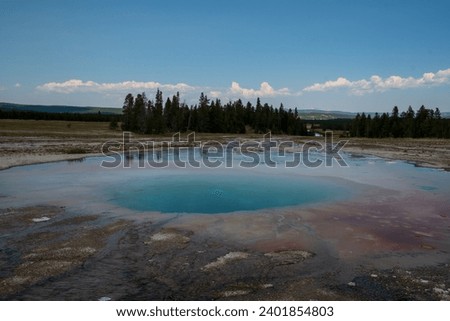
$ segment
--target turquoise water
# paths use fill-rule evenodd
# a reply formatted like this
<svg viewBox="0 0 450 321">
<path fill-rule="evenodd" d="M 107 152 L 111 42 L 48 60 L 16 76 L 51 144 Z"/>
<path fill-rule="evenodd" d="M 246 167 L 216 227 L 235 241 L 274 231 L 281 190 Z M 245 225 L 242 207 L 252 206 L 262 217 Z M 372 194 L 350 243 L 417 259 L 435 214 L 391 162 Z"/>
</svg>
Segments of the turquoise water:
<svg viewBox="0 0 450 321">
<path fill-rule="evenodd" d="M 257 175 L 248 173 L 240 175 L 225 173 L 211 174 L 193 173 L 191 174 L 154 176 L 150 175 L 143 179 L 135 179 L 125 184 L 120 190 L 110 189 L 109 193 L 114 196 L 111 201 L 121 206 L 135 210 L 144 211 L 159 211 L 165 213 L 201 213 L 205 214 L 226 213 L 238 211 L 246 211 L 308 204 L 338 199 L 348 195 L 343 188 L 329 181 L 315 179 L 311 177 L 300 177 L 294 178 L 272 175 Z"/>
<path fill-rule="evenodd" d="M 83 162 L 59 162 L 18 167 L 0 171 L 0 199 L 1 207 L 16 207 L 41 204 L 53 204 L 97 212 L 113 210 L 120 213 L 123 209 L 140 212 L 152 211 L 166 213 L 199 213 L 208 214 L 225 213 L 307 205 L 352 198 L 367 185 L 395 191 L 416 191 L 446 197 L 450 194 L 450 173 L 439 170 L 418 167 L 404 162 L 388 161 L 373 157 L 354 157 L 343 155 L 349 167 L 341 167 L 336 164 L 331 167 L 309 168 L 302 166 L 294 168 L 267 168 L 263 162 L 251 169 L 239 168 L 178 168 L 171 166 L 164 168 L 138 168 L 139 158 L 135 157 L 131 162 L 130 168 L 104 169 L 100 165 L 107 157 L 86 158 Z M 282 164 L 283 158 L 275 158 L 278 164 Z M 319 153 L 314 156 L 319 159 L 324 156 Z"/>
</svg>

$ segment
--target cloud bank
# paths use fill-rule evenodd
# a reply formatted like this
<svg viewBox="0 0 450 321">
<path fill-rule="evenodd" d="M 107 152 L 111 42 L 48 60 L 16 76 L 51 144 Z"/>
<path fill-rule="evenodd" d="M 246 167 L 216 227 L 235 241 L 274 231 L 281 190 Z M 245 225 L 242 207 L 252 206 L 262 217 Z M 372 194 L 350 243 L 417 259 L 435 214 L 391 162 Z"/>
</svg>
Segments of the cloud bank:
<svg viewBox="0 0 450 321">
<path fill-rule="evenodd" d="M 239 83 L 233 81 L 229 90 L 231 94 L 246 98 L 252 98 L 261 97 L 259 98 L 267 97 L 282 96 L 286 96 L 293 95 L 288 88 L 275 89 L 267 82 L 262 82 L 259 89 L 254 89 L 242 88 Z"/>
<path fill-rule="evenodd" d="M 196 88 L 185 83 L 169 84 L 162 84 L 158 82 L 145 82 L 127 81 L 115 83 L 99 83 L 92 81 L 84 81 L 77 79 L 72 79 L 64 82 L 50 82 L 37 86 L 38 90 L 49 92 L 64 93 L 66 94 L 70 93 L 87 92 L 102 93 L 107 92 L 116 92 L 136 90 L 144 90 L 148 89 L 152 90 L 156 89 L 185 92 L 195 90 Z"/>
<path fill-rule="evenodd" d="M 346 88 L 353 94 L 358 95 L 362 95 L 366 93 L 379 92 L 383 92 L 392 89 L 404 89 L 440 85 L 450 83 L 450 68 L 445 70 L 440 70 L 435 73 L 430 72 L 422 74 L 422 77 L 418 78 L 409 77 L 405 78 L 398 76 L 391 76 L 383 79 L 383 78 L 377 75 L 371 76 L 368 80 L 364 79 L 353 81 L 351 81 L 343 77 L 321 83 L 316 83 L 303 89 L 304 92 L 323 92 L 341 88 Z"/>
<path fill-rule="evenodd" d="M 100 83 L 89 80 L 85 81 L 77 79 L 73 79 L 62 82 L 49 82 L 35 87 L 41 91 L 66 94 L 75 93 L 101 93 L 146 90 L 155 90 L 158 88 L 161 90 L 186 92 L 195 91 L 201 91 L 208 92 L 211 97 L 218 98 L 225 94 L 228 96 L 242 98 L 270 97 L 296 95 L 287 88 L 275 89 L 267 82 L 262 82 L 259 89 L 245 88 L 241 87 L 238 82 L 233 81 L 230 88 L 223 90 L 217 89 L 209 90 L 212 88 L 206 87 L 195 87 L 184 83 L 170 84 L 164 84 L 152 81 L 146 82 L 127 81 L 115 83 Z"/>
<path fill-rule="evenodd" d="M 159 89 L 163 91 L 189 93 L 197 94 L 203 92 L 213 98 L 246 99 L 294 96 L 298 96 L 312 92 L 323 92 L 339 90 L 346 90 L 353 95 L 362 95 L 377 92 L 384 92 L 393 89 L 407 89 L 450 84 L 450 69 L 440 70 L 435 73 L 431 72 L 424 73 L 421 77 L 417 78 L 411 77 L 403 77 L 394 75 L 384 78 L 374 75 L 367 79 L 354 80 L 350 80 L 344 77 L 340 77 L 336 79 L 314 84 L 306 87 L 298 91 L 293 91 L 288 88 L 283 88 L 275 89 L 266 81 L 262 82 L 258 89 L 250 88 L 243 88 L 237 81 L 232 81 L 230 88 L 195 87 L 185 83 L 165 84 L 153 81 L 145 82 L 127 81 L 112 83 L 100 83 L 89 80 L 85 81 L 77 79 L 73 79 L 62 82 L 51 82 L 45 83 L 36 87 L 38 90 L 53 93 L 60 93 L 64 94 L 77 93 L 101 93 L 105 94 L 131 92 Z M 0 90 L 5 90 L 6 88 L 0 86 Z M 16 84 L 15 87 L 19 88 L 21 84 Z"/>
</svg>

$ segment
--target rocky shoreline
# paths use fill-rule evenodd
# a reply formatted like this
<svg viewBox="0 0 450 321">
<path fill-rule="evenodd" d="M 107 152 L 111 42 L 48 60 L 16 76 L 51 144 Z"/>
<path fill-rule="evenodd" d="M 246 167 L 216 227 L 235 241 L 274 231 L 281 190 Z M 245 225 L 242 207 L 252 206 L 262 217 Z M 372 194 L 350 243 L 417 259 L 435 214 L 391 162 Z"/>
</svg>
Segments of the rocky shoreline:
<svg viewBox="0 0 450 321">
<path fill-rule="evenodd" d="M 18 166 L 58 161 L 80 159 L 85 157 L 102 155 L 102 147 L 104 143 L 109 142 L 121 150 L 122 132 L 109 130 L 104 123 L 99 130 L 97 123 L 95 129 L 90 127 L 95 125 L 81 123 L 72 125 L 65 122 L 51 122 L 23 121 L 19 124 L 15 124 L 15 121 L 2 120 L 4 129 L 0 128 L 0 170 Z M 333 137 L 335 143 L 341 140 L 348 141 L 343 148 L 343 152 L 362 155 L 372 155 L 384 158 L 407 161 L 422 166 L 450 170 L 450 139 L 392 139 L 388 138 L 382 139 L 348 138 Z M 213 134 L 200 134 L 196 134 L 196 140 L 204 142 L 212 141 L 225 143 L 236 139 L 240 141 L 251 140 L 262 140 L 262 135 L 246 135 L 240 136 Z M 281 136 L 272 136 L 272 139 L 280 141 L 291 141 L 299 145 L 308 144 L 312 141 L 322 143 L 325 138 L 315 137 Z M 133 135 L 132 141 L 172 141 L 172 136 L 161 136 L 153 137 Z"/>
</svg>

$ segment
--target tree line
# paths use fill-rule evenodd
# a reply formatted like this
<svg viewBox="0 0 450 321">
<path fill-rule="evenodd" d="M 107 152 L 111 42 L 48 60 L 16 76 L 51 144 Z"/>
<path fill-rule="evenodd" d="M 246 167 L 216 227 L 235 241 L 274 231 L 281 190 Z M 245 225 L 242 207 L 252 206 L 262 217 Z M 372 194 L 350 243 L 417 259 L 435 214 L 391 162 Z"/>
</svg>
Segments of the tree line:
<svg viewBox="0 0 450 321">
<path fill-rule="evenodd" d="M 129 93 L 125 98 L 123 106 L 122 129 L 143 134 L 162 134 L 168 132 L 190 131 L 210 133 L 236 133 L 241 134 L 251 131 L 257 133 L 266 133 L 270 131 L 274 134 L 307 135 L 305 123 L 299 117 L 297 109 L 285 109 L 282 103 L 277 109 L 267 103 L 262 104 L 258 97 L 255 107 L 249 101 L 244 105 L 240 99 L 223 104 L 220 99 L 210 100 L 205 94 L 201 93 L 198 104 L 189 106 L 185 103 L 181 102 L 179 93 L 164 101 L 162 93 L 158 88 L 154 100 L 147 99 L 145 93 L 139 94 L 135 97 Z"/>
<path fill-rule="evenodd" d="M 392 113 L 375 114 L 373 117 L 364 113 L 356 115 L 351 124 L 350 135 L 354 137 L 383 138 L 388 137 L 398 138 L 400 137 L 421 138 L 429 137 L 438 138 L 450 138 L 450 119 L 446 119 L 442 118 L 439 108 L 434 109 L 429 109 L 422 105 L 419 109 L 415 112 L 411 106 L 405 111 L 400 113 L 397 105 L 393 108 Z"/>
<path fill-rule="evenodd" d="M 168 132 L 180 132 L 192 131 L 210 133 L 266 133 L 270 131 L 274 134 L 305 135 L 314 134 L 314 129 L 308 132 L 305 121 L 300 119 L 297 109 L 285 109 L 282 103 L 277 109 L 267 103 L 262 104 L 258 97 L 255 106 L 248 102 L 244 105 L 240 99 L 223 104 L 219 99 L 211 100 L 202 93 L 197 104 L 189 106 L 181 101 L 178 93 L 164 102 L 162 92 L 158 89 L 154 100 L 148 100 L 145 93 L 139 94 L 135 97 L 131 94 L 127 95 L 124 102 L 121 115 L 94 113 L 55 113 L 47 112 L 0 109 L 0 119 L 24 119 L 103 122 L 110 122 L 110 129 L 117 129 L 121 123 L 122 130 L 145 134 L 162 134 Z M 400 138 L 404 137 L 419 138 L 429 137 L 436 138 L 450 138 L 450 119 L 442 118 L 439 108 L 431 109 L 422 106 L 415 112 L 411 106 L 407 110 L 400 113 L 398 107 L 394 107 L 391 113 L 374 114 L 358 113 L 354 119 L 337 119 L 308 121 L 318 126 L 323 130 L 337 130 L 354 137 L 383 138 L 387 137 Z"/>
</svg>

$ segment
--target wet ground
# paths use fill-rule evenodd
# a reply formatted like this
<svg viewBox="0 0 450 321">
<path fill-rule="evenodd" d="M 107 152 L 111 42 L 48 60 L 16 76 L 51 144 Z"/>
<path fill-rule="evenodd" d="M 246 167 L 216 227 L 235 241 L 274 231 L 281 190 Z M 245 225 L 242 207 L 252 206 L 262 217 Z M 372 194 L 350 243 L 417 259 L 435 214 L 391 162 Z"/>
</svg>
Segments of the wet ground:
<svg viewBox="0 0 450 321">
<path fill-rule="evenodd" d="M 255 214 L 201 215 L 157 215 L 137 216 L 124 219 L 93 213 L 89 215 L 54 206 L 38 206 L 0 210 L 0 300 L 96 300 L 100 299 L 123 300 L 450 300 L 450 275 L 448 239 L 450 222 L 444 209 L 421 206 L 411 198 L 404 211 L 418 214 L 404 217 L 397 210 L 398 198 L 386 195 L 379 205 L 368 210 L 364 201 L 298 209 L 271 210 Z M 426 222 L 419 211 L 430 211 Z M 399 214 L 395 216 L 386 215 L 387 211 Z"/>
</svg>

